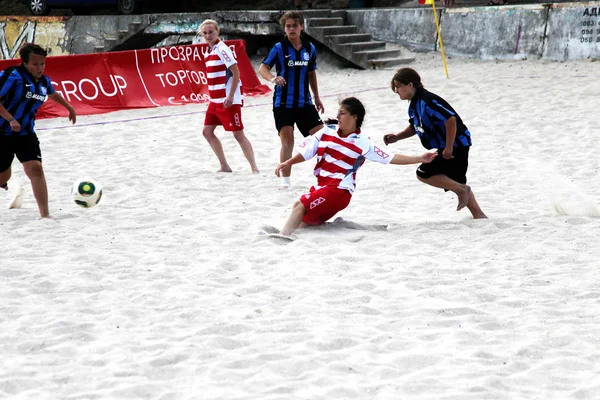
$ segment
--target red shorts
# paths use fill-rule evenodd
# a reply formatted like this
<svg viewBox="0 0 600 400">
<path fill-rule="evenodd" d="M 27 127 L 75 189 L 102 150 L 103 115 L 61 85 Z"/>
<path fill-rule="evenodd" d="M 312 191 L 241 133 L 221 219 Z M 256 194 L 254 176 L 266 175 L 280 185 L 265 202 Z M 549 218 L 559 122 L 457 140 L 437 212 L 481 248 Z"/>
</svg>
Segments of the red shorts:
<svg viewBox="0 0 600 400">
<path fill-rule="evenodd" d="M 241 112 L 241 105 L 235 104 L 226 109 L 222 104 L 210 102 L 205 117 L 204 125 L 222 125 L 226 131 L 239 131 L 244 129 Z"/>
<path fill-rule="evenodd" d="M 306 210 L 306 213 L 301 221 L 310 225 L 319 225 L 330 219 L 337 213 L 347 207 L 351 200 L 352 194 L 347 190 L 332 186 L 326 186 L 319 189 L 311 188 L 309 193 L 303 195 L 300 199 Z"/>
</svg>

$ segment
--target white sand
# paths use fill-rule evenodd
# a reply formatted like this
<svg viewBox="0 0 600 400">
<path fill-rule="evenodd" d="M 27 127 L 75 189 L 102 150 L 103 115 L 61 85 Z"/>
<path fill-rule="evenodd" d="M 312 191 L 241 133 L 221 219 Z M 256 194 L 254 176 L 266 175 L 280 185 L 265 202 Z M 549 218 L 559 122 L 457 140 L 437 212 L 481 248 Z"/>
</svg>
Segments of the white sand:
<svg viewBox="0 0 600 400">
<path fill-rule="evenodd" d="M 65 118 L 38 122 L 54 220 L 39 220 L 30 185 L 22 210 L 0 209 L 0 398 L 21 399 L 495 399 L 599 399 L 600 387 L 600 219 L 598 98 L 600 87 L 598 64 L 590 62 L 551 63 L 542 61 L 490 62 L 449 59 L 450 79 L 446 79 L 439 55 L 420 55 L 412 66 L 420 72 L 427 88 L 447 99 L 461 115 L 474 136 L 468 179 L 489 220 L 472 220 L 468 211 L 455 212 L 456 197 L 417 182 L 413 166 L 386 166 L 368 162 L 358 174 L 358 187 L 350 206 L 339 216 L 362 224 L 389 224 L 389 231 L 359 231 L 336 225 L 300 231 L 292 244 L 256 236 L 263 224 L 281 227 L 294 201 L 312 185 L 314 160 L 294 168 L 292 189 L 280 192 L 274 172 L 280 146 L 273 124 L 269 97 L 248 98 L 243 118 L 262 174 L 253 176 L 234 138 L 218 130 L 234 174 L 215 174 L 219 164 L 201 134 L 205 105 L 129 111 L 80 118 L 75 128 L 57 129 L 68 124 Z M 388 89 L 392 71 L 338 70 L 321 64 L 318 77 L 328 116 L 335 116 L 338 97 L 355 94 L 367 105 L 365 130 L 375 141 L 406 126 L 407 105 Z M 69 185 L 81 175 L 90 175 L 106 185 L 103 201 L 95 209 L 80 209 L 70 201 Z M 391 146 L 390 150 L 412 155 L 424 151 L 415 137 Z M 19 163 L 13 164 L 15 178 L 26 181 Z M 126 122 L 155 115 L 160 118 Z"/>
</svg>

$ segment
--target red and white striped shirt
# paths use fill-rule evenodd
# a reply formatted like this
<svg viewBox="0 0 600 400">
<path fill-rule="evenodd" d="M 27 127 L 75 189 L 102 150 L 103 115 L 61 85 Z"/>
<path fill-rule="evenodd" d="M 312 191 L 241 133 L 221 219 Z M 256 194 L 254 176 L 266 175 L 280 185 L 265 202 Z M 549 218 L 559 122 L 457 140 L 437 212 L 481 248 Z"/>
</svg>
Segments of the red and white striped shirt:
<svg viewBox="0 0 600 400">
<path fill-rule="evenodd" d="M 232 65 L 238 64 L 230 48 L 219 39 L 212 48 L 205 60 L 209 94 L 211 99 L 210 101 L 214 103 L 223 103 L 230 92 L 231 92 L 232 74 L 229 69 Z M 241 78 L 234 94 L 233 104 L 242 104 L 241 85 Z"/>
<path fill-rule="evenodd" d="M 333 186 L 353 192 L 356 185 L 356 173 L 366 159 L 384 164 L 389 164 L 394 156 L 383 151 L 378 147 L 367 137 L 362 135 L 360 130 L 345 137 L 339 137 L 337 125 L 330 125 L 325 127 L 299 144 L 296 150 L 307 160 L 317 155 L 317 162 L 313 173 L 317 178 L 315 189 L 325 186 Z"/>
</svg>

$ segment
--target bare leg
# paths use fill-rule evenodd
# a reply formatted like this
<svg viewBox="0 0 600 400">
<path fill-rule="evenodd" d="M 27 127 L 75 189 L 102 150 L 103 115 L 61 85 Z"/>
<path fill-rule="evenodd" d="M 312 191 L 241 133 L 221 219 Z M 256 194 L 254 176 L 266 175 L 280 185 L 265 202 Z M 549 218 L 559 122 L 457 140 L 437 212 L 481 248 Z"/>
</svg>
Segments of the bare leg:
<svg viewBox="0 0 600 400">
<path fill-rule="evenodd" d="M 484 219 L 488 218 L 486 214 L 482 211 L 477 201 L 476 200 L 474 193 L 471 191 L 468 202 L 466 206 L 470 211 L 472 214 L 474 219 Z"/>
<path fill-rule="evenodd" d="M 206 125 L 203 129 L 203 134 L 206 139 L 217 157 L 219 161 L 221 168 L 218 172 L 232 172 L 232 171 L 227 162 L 224 153 L 222 145 L 220 141 L 214 133 L 216 126 L 214 125 Z"/>
<path fill-rule="evenodd" d="M 234 137 L 238 142 L 241 147 L 243 152 L 251 167 L 253 173 L 258 174 L 259 172 L 255 160 L 255 158 L 252 146 L 250 142 L 245 135 L 243 130 L 233 132 Z"/>
<path fill-rule="evenodd" d="M 24 170 L 31 182 L 33 191 L 38 207 L 41 218 L 49 218 L 48 193 L 44 172 L 41 161 L 34 160 L 23 163 Z"/>
<path fill-rule="evenodd" d="M 320 124 L 309 130 L 309 134 L 312 135 L 322 129 L 324 125 L 322 124 Z"/>
<path fill-rule="evenodd" d="M 5 188 L 5 186 L 10 179 L 11 177 L 11 168 L 9 167 L 8 169 L 0 173 L 0 187 L 4 188 L 6 190 L 8 189 L 7 185 Z"/>
<path fill-rule="evenodd" d="M 288 218 L 284 226 L 280 232 L 280 234 L 285 236 L 289 236 L 302 224 L 302 219 L 306 213 L 306 210 L 304 206 L 301 201 L 296 201 Z"/>
<path fill-rule="evenodd" d="M 292 157 L 293 148 L 294 144 L 294 133 L 293 126 L 285 126 L 279 131 L 281 144 L 280 157 L 280 162 L 286 161 Z M 281 172 L 281 177 L 289 177 L 291 174 L 291 167 L 287 167 L 289 168 L 284 168 Z"/>
<path fill-rule="evenodd" d="M 469 208 L 474 218 L 487 218 L 480 208 L 476 200 L 469 185 L 459 183 L 442 174 L 439 174 L 426 179 L 416 176 L 420 181 L 435 187 L 449 190 L 455 193 L 458 197 L 458 202 L 457 211 L 459 211 L 466 206 Z M 471 201 L 471 197 L 473 197 L 473 201 Z M 468 207 L 470 203 L 471 207 Z"/>
</svg>

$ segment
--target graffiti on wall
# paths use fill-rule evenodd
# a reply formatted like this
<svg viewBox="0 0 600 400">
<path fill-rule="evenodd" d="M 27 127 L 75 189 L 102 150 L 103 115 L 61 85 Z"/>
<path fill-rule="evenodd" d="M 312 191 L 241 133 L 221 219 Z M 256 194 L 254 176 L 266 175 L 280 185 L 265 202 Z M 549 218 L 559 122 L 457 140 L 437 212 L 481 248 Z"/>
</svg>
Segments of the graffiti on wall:
<svg viewBox="0 0 600 400">
<path fill-rule="evenodd" d="M 68 41 L 68 35 L 65 28 L 65 20 L 61 17 L 58 18 L 46 17 L 43 22 L 21 18 L 12 18 L 8 20 L 0 20 L 0 59 L 10 59 L 18 57 L 18 52 L 23 43 L 30 42 L 34 42 L 47 50 L 50 55 L 64 55 L 70 53 L 66 50 Z"/>
<path fill-rule="evenodd" d="M 9 59 L 16 58 L 18 54 L 18 51 L 22 44 L 26 42 L 33 42 L 35 37 L 35 22 L 31 21 L 28 21 L 23 25 L 17 28 L 16 24 L 8 22 L 0 22 L 0 59 Z"/>
</svg>

